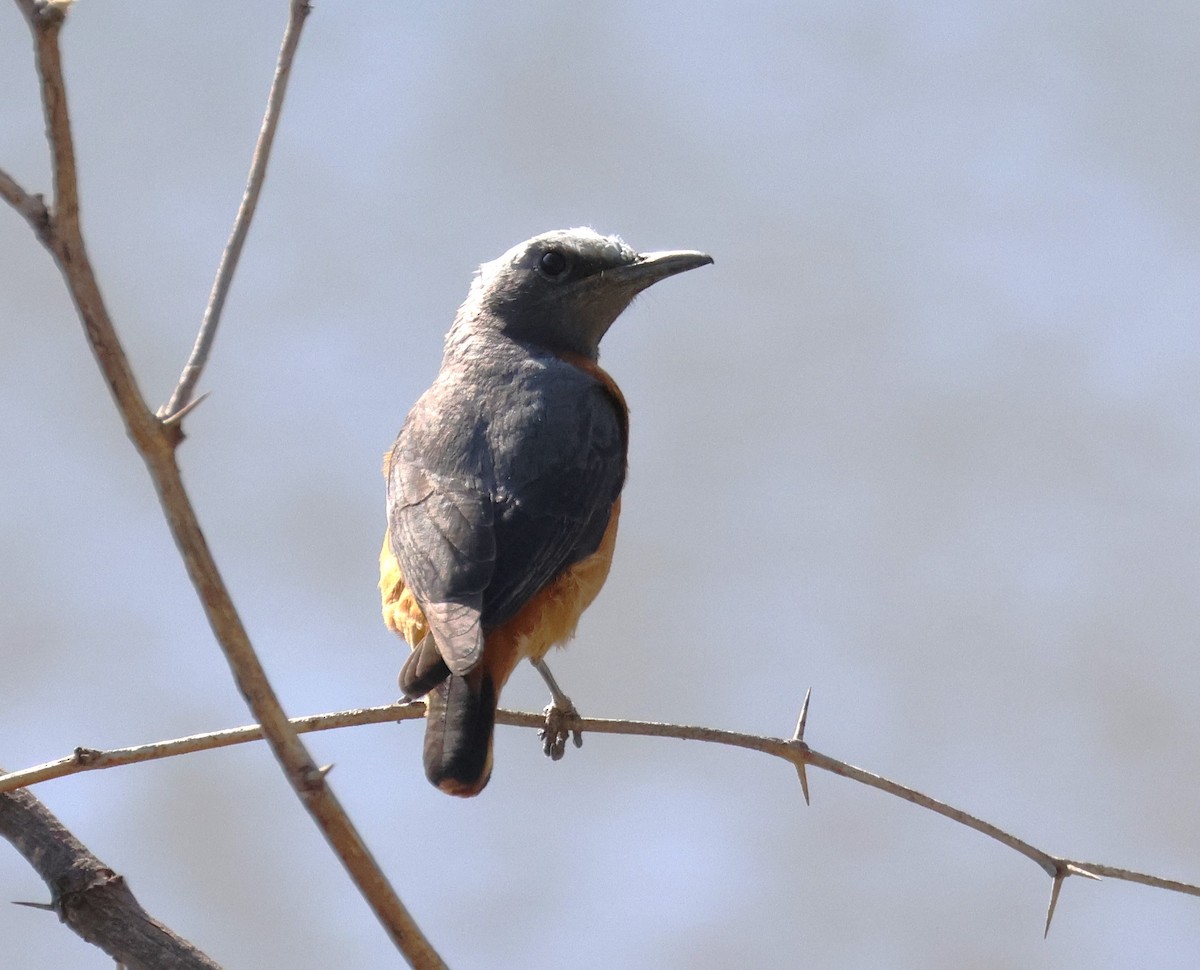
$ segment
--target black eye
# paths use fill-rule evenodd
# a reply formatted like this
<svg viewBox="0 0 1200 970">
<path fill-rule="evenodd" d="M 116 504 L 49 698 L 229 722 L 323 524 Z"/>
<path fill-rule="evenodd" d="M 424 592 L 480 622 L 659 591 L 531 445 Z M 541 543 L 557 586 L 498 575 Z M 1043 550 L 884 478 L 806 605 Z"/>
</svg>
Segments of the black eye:
<svg viewBox="0 0 1200 970">
<path fill-rule="evenodd" d="M 561 251 L 554 249 L 550 249 L 543 253 L 539 260 L 539 265 L 544 274 L 551 278 L 559 277 L 566 272 L 568 263 L 567 259 Z"/>
</svg>

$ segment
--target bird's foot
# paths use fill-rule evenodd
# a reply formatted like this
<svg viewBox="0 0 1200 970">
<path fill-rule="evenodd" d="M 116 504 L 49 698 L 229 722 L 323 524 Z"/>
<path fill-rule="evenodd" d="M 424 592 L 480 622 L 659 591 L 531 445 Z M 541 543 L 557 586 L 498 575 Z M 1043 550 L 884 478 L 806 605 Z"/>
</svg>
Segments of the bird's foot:
<svg viewBox="0 0 1200 970">
<path fill-rule="evenodd" d="M 552 703 L 543 710 L 546 720 L 545 726 L 539 733 L 543 746 L 544 753 L 553 760 L 560 760 L 565 752 L 565 744 L 568 737 L 572 739 L 575 748 L 582 747 L 582 736 L 578 726 L 580 716 L 572 701 L 559 686 L 544 661 L 538 659 L 531 661 L 544 679 L 552 694 Z"/>
<path fill-rule="evenodd" d="M 561 695 L 543 710 L 547 722 L 538 734 L 543 743 L 544 754 L 556 761 L 561 759 L 565 752 L 565 744 L 568 737 L 572 739 L 575 748 L 582 747 L 582 736 L 578 726 L 580 716 L 574 705 L 566 695 Z M 565 700 L 566 706 L 560 706 Z"/>
</svg>

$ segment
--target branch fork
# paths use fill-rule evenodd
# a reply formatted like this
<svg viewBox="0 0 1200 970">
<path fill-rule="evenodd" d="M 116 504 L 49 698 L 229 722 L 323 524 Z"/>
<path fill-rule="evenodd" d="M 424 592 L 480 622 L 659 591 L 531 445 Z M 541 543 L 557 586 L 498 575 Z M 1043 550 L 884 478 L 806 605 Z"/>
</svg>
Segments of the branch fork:
<svg viewBox="0 0 1200 970">
<path fill-rule="evenodd" d="M 289 722 L 261 664 L 204 537 L 176 461 L 176 449 L 182 438 L 181 420 L 195 403 L 191 398 L 209 355 L 219 319 L 266 174 L 266 168 L 301 30 L 311 7 L 306 0 L 291 0 L 288 20 L 243 200 L 221 262 L 196 343 L 170 400 L 158 413 L 149 411 L 97 283 L 81 231 L 76 163 L 58 37 L 65 19 L 66 4 L 16 0 L 31 29 L 45 117 L 54 188 L 51 206 L 27 192 L 8 174 L 0 170 L 0 194 L 22 215 L 57 262 L 84 327 L 87 339 L 131 438 L 146 465 L 179 551 L 238 687 L 259 723 L 290 783 L 395 944 L 414 967 L 437 968 L 445 966 L 394 891 Z M 81 768 L 93 757 L 78 753 Z M 90 939 L 86 929 L 75 925 L 77 932 Z"/>
</svg>

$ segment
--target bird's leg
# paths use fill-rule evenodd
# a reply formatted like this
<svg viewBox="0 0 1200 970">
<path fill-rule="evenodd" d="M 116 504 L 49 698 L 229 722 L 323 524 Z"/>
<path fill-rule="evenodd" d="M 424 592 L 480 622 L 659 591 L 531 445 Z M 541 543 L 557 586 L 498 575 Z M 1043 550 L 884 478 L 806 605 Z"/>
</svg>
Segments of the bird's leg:
<svg viewBox="0 0 1200 970">
<path fill-rule="evenodd" d="M 561 689 L 544 660 L 531 658 L 531 662 L 545 681 L 552 695 L 552 704 L 545 708 L 546 723 L 539 735 L 543 742 L 543 752 L 553 760 L 561 759 L 565 751 L 565 743 L 568 736 L 572 738 L 574 746 L 578 748 L 582 746 L 582 735 L 576 726 L 579 714 L 572 701 Z"/>
</svg>

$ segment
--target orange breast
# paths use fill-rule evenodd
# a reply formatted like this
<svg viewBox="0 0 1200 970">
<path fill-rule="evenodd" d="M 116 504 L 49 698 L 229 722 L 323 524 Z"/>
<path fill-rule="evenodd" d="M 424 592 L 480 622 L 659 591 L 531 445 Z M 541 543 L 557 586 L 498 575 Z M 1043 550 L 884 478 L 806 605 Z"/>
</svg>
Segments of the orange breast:
<svg viewBox="0 0 1200 970">
<path fill-rule="evenodd" d="M 522 658 L 541 659 L 550 649 L 571 639 L 581 615 L 595 599 L 607 578 L 613 557 L 620 512 L 620 497 L 613 504 L 608 524 L 599 546 L 594 553 L 561 573 L 537 594 L 511 619 L 485 636 L 484 664 L 491 674 L 498 692 Z"/>
<path fill-rule="evenodd" d="M 620 512 L 620 497 L 612 505 L 608 526 L 596 551 L 560 574 L 538 593 L 511 619 L 486 635 L 483 664 L 491 674 L 497 693 L 520 660 L 526 658 L 541 659 L 553 645 L 564 643 L 572 637 L 581 615 L 597 596 L 608 576 L 614 551 Z M 380 556 L 380 587 L 384 623 L 411 645 L 419 643 L 428 631 L 424 614 L 412 593 L 405 584 L 402 571 L 385 536 Z"/>
</svg>

